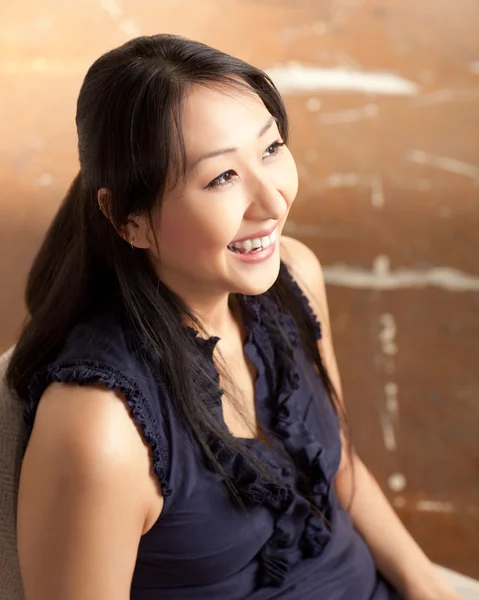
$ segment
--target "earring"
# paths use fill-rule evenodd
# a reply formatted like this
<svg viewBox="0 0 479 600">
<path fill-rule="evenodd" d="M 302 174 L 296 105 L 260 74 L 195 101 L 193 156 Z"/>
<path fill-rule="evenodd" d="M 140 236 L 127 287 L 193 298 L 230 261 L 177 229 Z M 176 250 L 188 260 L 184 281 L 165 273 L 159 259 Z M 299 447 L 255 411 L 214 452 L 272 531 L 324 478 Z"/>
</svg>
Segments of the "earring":
<svg viewBox="0 0 479 600">
<path fill-rule="evenodd" d="M 101 211 L 102 211 L 102 204 L 100 203 L 98 203 L 98 210 Z"/>
<path fill-rule="evenodd" d="M 133 250 L 135 249 L 135 245 L 134 247 L 133 243 L 135 239 L 134 236 L 133 236 L 130 241 L 130 245 Z"/>
</svg>

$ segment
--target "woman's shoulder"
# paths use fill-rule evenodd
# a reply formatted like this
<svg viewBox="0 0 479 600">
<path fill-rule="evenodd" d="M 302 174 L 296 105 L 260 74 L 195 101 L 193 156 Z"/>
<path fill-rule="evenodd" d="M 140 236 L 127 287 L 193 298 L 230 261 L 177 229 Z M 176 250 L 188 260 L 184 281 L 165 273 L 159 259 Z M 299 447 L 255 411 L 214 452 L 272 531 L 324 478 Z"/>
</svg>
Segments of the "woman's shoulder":
<svg viewBox="0 0 479 600">
<path fill-rule="evenodd" d="M 150 375 L 147 362 L 138 351 L 139 346 L 131 332 L 114 313 L 98 313 L 79 320 L 67 334 L 61 346 L 45 365 L 34 374 L 30 387 L 31 395 L 38 396 L 48 383 L 78 383 L 82 385 L 93 384 L 102 385 L 110 389 L 118 388 L 124 392 L 128 390 L 132 394 L 138 396 L 140 392 L 137 382 L 147 383 Z"/>
<path fill-rule="evenodd" d="M 149 448 L 153 459 L 153 468 L 164 490 L 164 495 L 168 494 L 168 483 L 169 457 L 167 440 L 168 433 L 164 418 L 167 395 L 158 375 L 154 376 L 146 363 L 133 349 L 129 334 L 118 319 L 110 315 L 96 315 L 77 323 L 66 337 L 63 347 L 54 359 L 34 374 L 29 387 L 29 395 L 25 415 L 31 440 L 39 429 L 39 423 L 47 423 L 44 430 L 63 431 L 65 435 L 59 443 L 68 440 L 72 442 L 76 439 L 90 448 L 94 456 L 112 452 L 118 456 L 115 446 L 116 441 L 121 444 L 125 428 L 135 433 L 132 443 Z M 87 460 L 89 454 L 83 453 Z"/>
<path fill-rule="evenodd" d="M 287 236 L 281 236 L 281 258 L 293 277 L 298 280 L 299 285 L 305 285 L 316 290 L 324 284 L 324 278 L 321 264 L 316 254 L 304 243 L 294 238 Z"/>
<path fill-rule="evenodd" d="M 34 418 L 37 404 L 47 388 L 54 383 L 102 386 L 110 390 L 119 389 L 125 396 L 139 399 L 141 391 L 135 381 L 138 377 L 138 369 L 141 369 L 141 362 L 134 359 L 128 341 L 126 332 L 119 320 L 112 315 L 98 314 L 79 320 L 67 334 L 61 348 L 33 375 L 29 388 L 29 405 L 26 416 Z"/>
<path fill-rule="evenodd" d="M 121 472 L 127 477 L 133 477 L 137 466 L 148 455 L 129 413 L 128 406 L 119 389 L 109 389 L 100 385 L 79 386 L 68 383 L 52 382 L 43 392 L 41 401 L 36 412 L 35 422 L 26 453 L 32 455 L 31 462 L 43 456 L 40 462 L 48 456 L 49 460 L 44 462 L 58 462 L 58 469 L 67 467 L 79 482 L 88 485 L 91 479 L 100 478 L 103 483 L 108 482 L 112 474 L 118 476 Z"/>
<path fill-rule="evenodd" d="M 315 315 L 323 321 L 327 315 L 327 302 L 325 284 L 323 272 L 320 262 L 316 254 L 305 244 L 297 239 L 286 236 L 281 236 L 281 258 L 295 282 L 307 299 Z"/>
</svg>

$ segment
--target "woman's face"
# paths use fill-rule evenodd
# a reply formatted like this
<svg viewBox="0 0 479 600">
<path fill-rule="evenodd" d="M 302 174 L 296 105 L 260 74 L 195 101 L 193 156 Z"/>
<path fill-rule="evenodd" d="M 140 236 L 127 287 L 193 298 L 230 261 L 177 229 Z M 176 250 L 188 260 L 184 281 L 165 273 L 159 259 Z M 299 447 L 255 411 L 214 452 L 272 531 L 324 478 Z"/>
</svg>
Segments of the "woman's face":
<svg viewBox="0 0 479 600">
<path fill-rule="evenodd" d="M 246 91 L 195 86 L 184 104 L 183 124 L 187 161 L 187 178 L 164 197 L 155 225 L 158 242 L 158 254 L 154 251 L 161 280 L 185 300 L 229 293 L 257 294 L 265 292 L 276 280 L 279 268 L 279 240 L 287 215 L 297 193 L 298 179 L 294 159 L 280 136 L 276 122 L 258 97 Z"/>
</svg>

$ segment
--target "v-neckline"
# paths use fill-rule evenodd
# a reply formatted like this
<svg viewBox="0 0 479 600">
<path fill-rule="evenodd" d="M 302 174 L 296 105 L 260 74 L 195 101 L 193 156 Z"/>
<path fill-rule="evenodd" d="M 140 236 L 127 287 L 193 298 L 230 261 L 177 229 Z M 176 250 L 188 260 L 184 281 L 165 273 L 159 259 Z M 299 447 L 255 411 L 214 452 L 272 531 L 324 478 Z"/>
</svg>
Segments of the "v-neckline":
<svg viewBox="0 0 479 600">
<path fill-rule="evenodd" d="M 226 428 L 235 440 L 245 443 L 254 443 L 258 442 L 263 443 L 263 439 L 258 434 L 264 427 L 261 408 L 259 400 L 259 386 L 261 371 L 260 366 L 255 359 L 255 353 L 257 357 L 257 349 L 254 343 L 254 338 L 255 330 L 260 321 L 258 299 L 254 297 L 245 296 L 236 294 L 238 315 L 240 319 L 240 329 L 242 333 L 242 341 L 241 345 L 243 354 L 247 368 L 251 365 L 255 372 L 253 383 L 253 403 L 255 428 L 257 429 L 257 434 L 251 437 L 237 436 L 232 432 L 226 423 L 224 416 L 223 403 L 220 399 L 219 411 L 222 423 Z M 250 351 L 254 349 L 254 354 Z"/>
</svg>

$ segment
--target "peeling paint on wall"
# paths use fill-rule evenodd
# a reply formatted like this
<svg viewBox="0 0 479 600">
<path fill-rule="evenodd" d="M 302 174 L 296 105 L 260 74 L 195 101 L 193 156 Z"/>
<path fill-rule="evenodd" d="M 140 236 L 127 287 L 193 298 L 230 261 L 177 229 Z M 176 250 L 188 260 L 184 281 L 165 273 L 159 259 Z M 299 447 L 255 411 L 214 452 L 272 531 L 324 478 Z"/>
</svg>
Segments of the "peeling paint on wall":
<svg viewBox="0 0 479 600">
<path fill-rule="evenodd" d="M 475 165 L 449 157 L 438 156 L 418 150 L 411 150 L 406 153 L 406 159 L 410 162 L 420 165 L 428 166 L 453 173 L 470 177 L 479 181 L 479 166 Z"/>
<path fill-rule="evenodd" d="M 429 269 L 410 269 L 402 268 L 394 270 L 385 269 L 382 264 L 382 270 L 368 270 L 343 264 L 322 267 L 327 284 L 332 285 L 361 289 L 392 290 L 412 288 L 420 289 L 428 287 L 434 287 L 454 292 L 460 292 L 479 291 L 479 276 L 471 275 L 454 268 L 442 266 Z"/>
<path fill-rule="evenodd" d="M 415 83 L 393 73 L 381 72 L 368 72 L 342 68 L 324 68 L 303 65 L 298 63 L 288 63 L 290 64 L 276 66 L 266 70 L 282 94 L 298 94 L 307 92 L 324 91 L 358 92 L 382 95 L 416 95 L 420 87 Z"/>
</svg>

